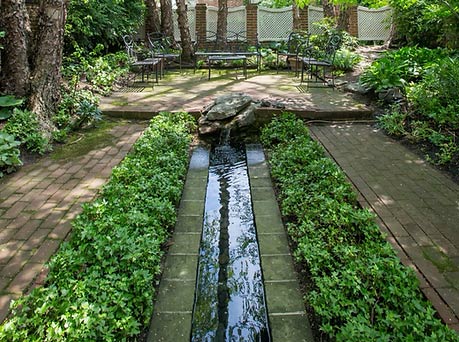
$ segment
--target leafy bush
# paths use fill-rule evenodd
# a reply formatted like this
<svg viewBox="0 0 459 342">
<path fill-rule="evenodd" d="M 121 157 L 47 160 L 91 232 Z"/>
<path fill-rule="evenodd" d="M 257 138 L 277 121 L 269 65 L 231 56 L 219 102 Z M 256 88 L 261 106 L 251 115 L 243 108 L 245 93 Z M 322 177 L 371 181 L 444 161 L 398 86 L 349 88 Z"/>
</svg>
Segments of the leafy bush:
<svg viewBox="0 0 459 342">
<path fill-rule="evenodd" d="M 405 125 L 407 117 L 407 114 L 402 112 L 398 105 L 395 105 L 390 108 L 388 112 L 378 117 L 378 122 L 381 127 L 390 134 L 396 136 L 400 137 L 406 135 Z"/>
<path fill-rule="evenodd" d="M 307 266 L 312 282 L 312 290 L 306 294 L 306 299 L 320 320 L 320 329 L 332 339 L 339 341 L 459 341 L 459 336 L 444 325 L 436 317 L 431 304 L 424 299 L 419 290 L 417 280 L 412 270 L 401 265 L 392 248 L 384 239 L 370 212 L 359 207 L 356 196 L 342 171 L 326 156 L 323 148 L 306 134 L 307 128 L 292 114 L 286 114 L 276 119 L 262 131 L 261 141 L 269 150 L 269 159 L 272 175 L 278 188 L 282 213 L 288 221 L 287 230 L 295 244 L 294 254 L 298 261 Z"/>
<path fill-rule="evenodd" d="M 411 47 L 404 47 L 398 50 L 388 52 L 381 58 L 373 62 L 371 66 L 367 68 L 361 76 L 360 81 L 363 86 L 376 92 L 380 92 L 392 88 L 398 88 L 404 91 L 404 87 L 410 82 L 418 81 L 422 79 L 426 70 L 431 66 L 441 62 L 450 52 L 444 49 L 434 49 Z"/>
<path fill-rule="evenodd" d="M 422 63 L 419 64 L 410 59 L 412 55 L 406 51 L 414 50 L 411 48 L 396 54 L 398 59 L 408 58 L 402 65 L 411 65 L 412 75 L 420 75 L 416 83 L 412 82 L 405 87 L 407 100 L 406 109 L 402 111 L 400 107 L 392 107 L 383 115 L 378 118 L 380 125 L 390 134 L 401 137 L 405 137 L 414 142 L 424 144 L 429 147 L 427 157 L 432 162 L 439 165 L 447 165 L 453 168 L 459 161 L 459 145 L 457 137 L 459 132 L 459 99 L 456 92 L 459 87 L 459 58 L 450 56 L 445 56 L 446 50 L 435 50 L 421 49 Z M 388 73 L 391 67 L 381 69 Z M 430 54 L 438 51 L 439 56 Z M 394 74 L 387 76 L 397 78 Z M 380 88 L 384 88 L 384 84 L 380 84 Z M 423 63 L 424 69 L 419 67 Z M 431 153 L 431 149 L 436 150 Z"/>
<path fill-rule="evenodd" d="M 20 155 L 20 151 L 18 147 L 20 144 L 20 142 L 15 141 L 14 136 L 0 130 L 0 178 L 2 178 L 5 174 L 10 173 L 15 171 L 17 167 L 23 165 L 19 157 Z"/>
<path fill-rule="evenodd" d="M 268 69 L 276 69 L 277 67 L 277 58 L 276 53 L 274 49 L 269 47 L 263 47 L 259 49 L 262 56 L 262 58 L 263 68 Z M 283 59 L 279 59 L 279 63 L 283 64 L 278 66 L 283 69 L 286 65 L 286 64 Z"/>
<path fill-rule="evenodd" d="M 439 126 L 454 129 L 459 129 L 459 100 L 458 96 L 459 82 L 459 58 L 453 58 L 447 57 L 442 59 L 439 63 L 433 65 L 425 71 L 425 76 L 422 81 L 412 87 L 409 92 L 409 99 L 413 106 L 414 110 L 428 120 L 432 120 Z"/>
<path fill-rule="evenodd" d="M 13 111 L 14 107 L 19 106 L 23 104 L 24 100 L 10 95 L 6 95 L 4 96 L 0 96 L 0 120 L 4 120 L 9 118 L 12 114 L 12 109 Z"/>
<path fill-rule="evenodd" d="M 30 295 L 18 299 L 12 306 L 13 315 L 7 319 L 0 328 L 0 341 L 121 341 L 132 340 L 149 321 L 153 308 L 154 291 L 153 282 L 161 270 L 162 247 L 176 219 L 175 205 L 179 202 L 187 167 L 189 145 L 191 140 L 189 131 L 195 121 L 186 113 L 173 114 L 163 113 L 152 120 L 149 127 L 134 145 L 133 150 L 113 172 L 108 184 L 104 186 L 98 199 L 91 203 L 84 205 L 82 214 L 74 221 L 71 239 L 63 245 L 49 263 L 49 274 L 43 287 L 34 289 Z"/>
<path fill-rule="evenodd" d="M 394 21 L 397 28 L 397 35 L 403 41 L 407 42 L 411 45 L 417 45 L 427 47 L 436 47 L 440 46 L 452 48 L 459 48 L 459 22 L 457 1 L 453 1 L 411 0 L 390 0 L 390 5 L 394 10 Z"/>
<path fill-rule="evenodd" d="M 358 54 L 346 48 L 339 49 L 336 53 L 335 59 L 333 65 L 339 70 L 345 71 L 349 71 L 353 70 L 356 65 L 360 62 L 361 58 Z"/>
<path fill-rule="evenodd" d="M 85 126 L 89 126 L 94 124 L 101 119 L 101 112 L 98 106 L 99 99 L 91 91 L 85 90 L 70 89 L 62 88 L 62 98 L 58 113 L 52 118 L 52 119 L 58 130 L 55 134 L 56 141 L 64 141 L 68 133 L 72 131 L 77 130 Z"/>
<path fill-rule="evenodd" d="M 77 46 L 88 52 L 95 48 L 97 44 L 101 44 L 107 48 L 117 46 L 122 35 L 129 34 L 138 29 L 142 21 L 145 5 L 143 0 L 119 0 L 115 1 L 107 0 L 88 0 L 84 1 L 76 0 L 71 0 L 69 4 L 65 35 L 66 50 L 71 51 Z"/>
<path fill-rule="evenodd" d="M 128 72 L 128 58 L 126 53 L 122 51 L 117 53 L 113 53 L 102 55 L 104 45 L 98 44 L 95 49 L 88 53 L 78 47 L 69 57 L 64 58 L 64 65 L 63 74 L 68 79 L 71 86 L 83 79 L 91 86 L 93 91 L 106 95 L 112 90 L 113 86 L 117 80 Z"/>
<path fill-rule="evenodd" d="M 14 136 L 16 140 L 20 141 L 22 145 L 24 145 L 27 150 L 41 154 L 42 154 L 51 148 L 47 137 L 42 132 L 38 119 L 34 113 L 27 110 L 23 110 L 16 108 L 14 108 L 12 116 L 8 120 L 3 129 L 6 132 Z"/>
</svg>

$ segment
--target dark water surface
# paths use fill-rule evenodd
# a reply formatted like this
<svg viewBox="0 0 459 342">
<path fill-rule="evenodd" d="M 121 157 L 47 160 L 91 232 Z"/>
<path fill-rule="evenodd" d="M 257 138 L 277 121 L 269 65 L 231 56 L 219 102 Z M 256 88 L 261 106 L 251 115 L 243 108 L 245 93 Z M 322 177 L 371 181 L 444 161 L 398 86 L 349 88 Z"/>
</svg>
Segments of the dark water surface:
<svg viewBox="0 0 459 342">
<path fill-rule="evenodd" d="M 269 329 L 258 247 L 251 200 L 247 165 L 244 149 L 225 145 L 214 147 L 211 154 L 204 217 L 193 317 L 191 342 L 255 341 L 260 342 L 271 341 Z"/>
</svg>

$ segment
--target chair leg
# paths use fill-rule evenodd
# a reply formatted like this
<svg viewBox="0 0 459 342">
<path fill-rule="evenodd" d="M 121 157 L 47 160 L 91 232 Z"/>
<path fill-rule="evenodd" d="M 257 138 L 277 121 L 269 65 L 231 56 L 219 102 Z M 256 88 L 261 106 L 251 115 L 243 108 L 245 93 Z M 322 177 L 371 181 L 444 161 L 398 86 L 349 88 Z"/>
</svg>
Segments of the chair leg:
<svg viewBox="0 0 459 342">
<path fill-rule="evenodd" d="M 160 62 L 157 62 L 155 65 L 155 78 L 157 85 L 159 82 L 159 78 L 158 74 Z"/>
<path fill-rule="evenodd" d="M 208 80 L 210 80 L 211 74 L 211 63 L 209 58 L 208 60 Z"/>
<path fill-rule="evenodd" d="M 279 71 L 279 55 L 280 54 L 276 53 L 277 56 L 276 61 L 276 72 L 278 75 Z"/>
</svg>

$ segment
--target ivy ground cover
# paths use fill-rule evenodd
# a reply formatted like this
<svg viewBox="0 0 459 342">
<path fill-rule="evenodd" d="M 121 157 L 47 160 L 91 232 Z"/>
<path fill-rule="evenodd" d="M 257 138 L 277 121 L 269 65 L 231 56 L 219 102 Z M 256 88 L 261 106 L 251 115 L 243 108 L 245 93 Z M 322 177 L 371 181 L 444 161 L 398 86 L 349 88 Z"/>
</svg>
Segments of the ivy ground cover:
<svg viewBox="0 0 459 342">
<path fill-rule="evenodd" d="M 13 304 L 12 314 L 0 328 L 0 341 L 119 341 L 134 340 L 148 322 L 153 311 L 154 281 L 160 272 L 160 263 L 163 252 L 162 248 L 176 219 L 176 206 L 180 198 L 188 162 L 188 155 L 194 121 L 188 114 L 171 114 L 163 113 L 151 121 L 149 126 L 120 165 L 114 169 L 109 182 L 104 186 L 98 199 L 84 206 L 82 214 L 74 221 L 72 235 L 69 241 L 63 244 L 58 252 L 49 263 L 49 274 L 43 287 L 34 289 L 30 295 L 20 298 Z"/>
<path fill-rule="evenodd" d="M 307 127 L 291 113 L 274 120 L 263 129 L 261 139 L 268 152 L 272 176 L 279 190 L 278 194 L 282 212 L 287 221 L 287 230 L 295 245 L 294 255 L 299 262 L 307 268 L 312 288 L 304 298 L 318 318 L 321 331 L 333 341 L 459 341 L 459 336 L 440 321 L 430 303 L 424 299 L 419 289 L 417 280 L 412 270 L 402 265 L 392 248 L 382 235 L 370 211 L 359 207 L 356 196 L 342 171 L 328 158 L 320 144 L 310 138 Z"/>
</svg>

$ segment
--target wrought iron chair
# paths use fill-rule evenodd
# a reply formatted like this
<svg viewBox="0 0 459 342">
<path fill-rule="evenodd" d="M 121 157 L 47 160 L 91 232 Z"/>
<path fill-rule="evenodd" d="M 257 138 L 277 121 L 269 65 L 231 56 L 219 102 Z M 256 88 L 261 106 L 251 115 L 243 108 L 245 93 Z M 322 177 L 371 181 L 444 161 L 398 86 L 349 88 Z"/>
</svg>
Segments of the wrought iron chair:
<svg viewBox="0 0 459 342">
<path fill-rule="evenodd" d="M 142 82 L 144 82 L 144 77 L 146 73 L 148 81 L 150 71 L 155 70 L 155 77 L 156 83 L 158 83 L 159 73 L 159 69 L 161 60 L 157 58 L 151 57 L 153 58 L 142 58 L 138 48 L 137 48 L 131 35 L 126 35 L 122 37 L 125 44 L 126 51 L 128 55 L 130 66 L 141 71 Z"/>
<path fill-rule="evenodd" d="M 276 68 L 277 74 L 279 71 L 279 65 L 280 57 L 286 57 L 287 62 L 290 60 L 298 61 L 301 56 L 301 49 L 305 46 L 309 45 L 309 39 L 310 33 L 291 32 L 288 37 L 287 43 L 286 43 L 285 47 L 279 47 L 276 52 Z M 299 76 L 299 68 L 295 68 L 295 76 Z"/>
<path fill-rule="evenodd" d="M 303 56 L 301 59 L 301 82 L 304 82 L 304 71 L 306 70 L 310 75 L 310 79 L 315 78 L 315 83 L 319 79 L 326 85 L 335 87 L 334 62 L 335 56 L 337 51 L 340 47 L 342 41 L 341 36 L 337 34 L 334 34 L 330 36 L 326 45 L 324 51 L 319 51 L 317 55 L 314 54 L 318 52 L 313 46 L 309 46 L 303 49 Z M 330 71 L 331 84 L 327 81 L 326 72 L 328 68 Z M 308 80 L 308 88 L 310 82 Z M 318 70 L 322 68 L 321 72 Z"/>
<path fill-rule="evenodd" d="M 178 61 L 180 71 L 182 70 L 181 51 L 179 52 L 173 51 L 171 42 L 164 34 L 159 32 L 149 33 L 147 35 L 150 49 L 154 58 L 159 58 L 162 60 L 161 71 L 161 75 L 164 75 L 165 68 L 168 60 L 173 61 Z"/>
</svg>

